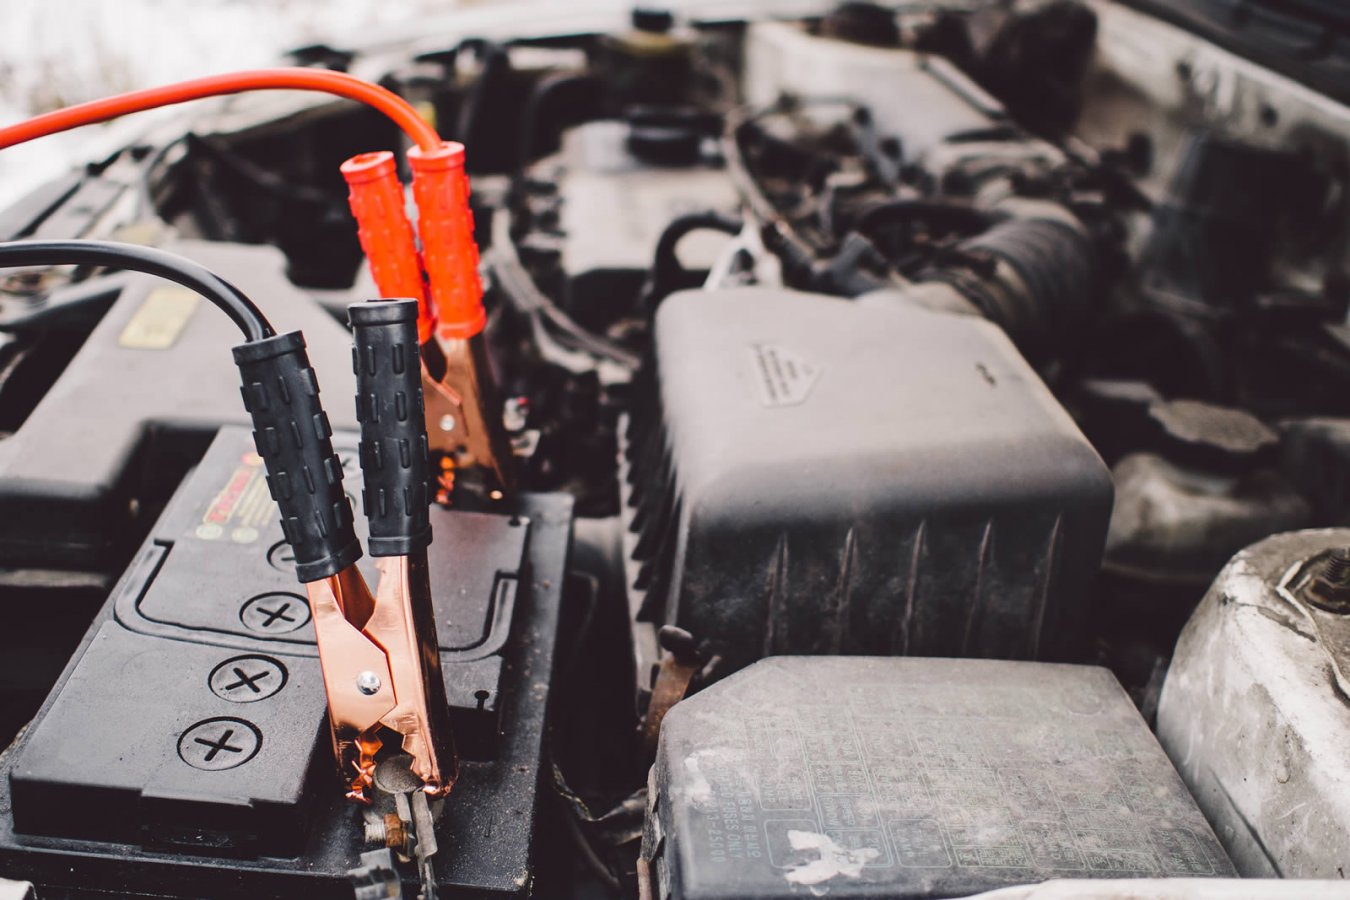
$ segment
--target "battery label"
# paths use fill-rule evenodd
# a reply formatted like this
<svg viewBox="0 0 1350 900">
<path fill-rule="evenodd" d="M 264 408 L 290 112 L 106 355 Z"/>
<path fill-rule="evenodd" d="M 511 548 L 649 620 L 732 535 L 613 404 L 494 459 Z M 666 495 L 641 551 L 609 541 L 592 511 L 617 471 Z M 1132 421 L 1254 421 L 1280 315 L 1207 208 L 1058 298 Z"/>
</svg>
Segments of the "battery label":
<svg viewBox="0 0 1350 900">
<path fill-rule="evenodd" d="M 195 292 L 179 287 L 161 287 L 151 291 L 124 327 L 118 339 L 119 346 L 130 349 L 147 350 L 167 350 L 177 342 L 200 303 L 200 299 Z"/>
<path fill-rule="evenodd" d="M 210 501 L 194 524 L 192 534 L 199 539 L 214 541 L 226 540 L 241 544 L 250 544 L 257 541 L 268 524 L 277 517 L 277 509 L 268 492 L 262 458 L 251 452 L 243 455 L 222 488 Z"/>
</svg>

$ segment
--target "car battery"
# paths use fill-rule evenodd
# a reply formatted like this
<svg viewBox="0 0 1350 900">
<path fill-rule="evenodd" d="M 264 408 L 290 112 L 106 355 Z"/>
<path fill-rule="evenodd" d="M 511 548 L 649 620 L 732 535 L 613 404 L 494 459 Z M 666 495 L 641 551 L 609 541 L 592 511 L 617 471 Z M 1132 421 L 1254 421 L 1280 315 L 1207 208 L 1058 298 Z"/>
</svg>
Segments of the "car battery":
<svg viewBox="0 0 1350 900">
<path fill-rule="evenodd" d="M 79 341 L 77 350 L 39 398 L 29 396 L 25 369 L 6 381 L 0 374 L 0 607 L 10 627 L 0 630 L 0 744 L 7 743 L 38 708 L 108 591 L 164 505 L 223 424 L 248 424 L 230 351 L 240 334 L 209 302 L 181 286 L 144 274 L 96 275 L 26 307 L 9 295 L 0 298 L 0 330 L 39 334 L 57 343 Z M 167 247 L 210 268 L 254 297 L 280 331 L 301 329 L 309 339 L 311 360 L 328 397 L 350 397 L 354 390 L 348 338 L 342 325 L 286 279 L 284 258 L 275 248 L 179 239 Z M 330 403 L 334 428 L 356 428 L 352 403 Z M 40 372 L 54 365 L 50 343 L 41 343 L 29 357 Z"/>
<path fill-rule="evenodd" d="M 663 721 L 658 756 L 651 775 L 643 856 L 654 900 L 777 900 L 805 896 L 892 898 L 956 897 L 1056 878 L 1233 877 L 1233 868 L 1178 775 L 1111 673 L 1096 667 L 1011 661 L 868 657 L 775 657 L 758 662 L 675 706 Z"/>
<path fill-rule="evenodd" d="M 333 767 L 322 680 L 310 617 L 248 430 L 223 428 L 135 556 L 34 722 L 4 755 L 0 764 L 0 874 L 32 880 L 44 898 L 97 896 L 214 897 L 352 897 L 349 873 L 365 850 L 362 807 L 345 801 Z M 429 560 L 443 673 L 460 757 L 460 776 L 438 822 L 435 876 L 441 897 L 509 897 L 529 894 L 546 707 L 571 533 L 572 499 L 562 495 L 523 495 L 488 513 L 433 507 Z M 356 435 L 338 432 L 333 446 L 356 481 Z M 368 556 L 360 565 L 372 585 L 377 574 Z"/>
</svg>

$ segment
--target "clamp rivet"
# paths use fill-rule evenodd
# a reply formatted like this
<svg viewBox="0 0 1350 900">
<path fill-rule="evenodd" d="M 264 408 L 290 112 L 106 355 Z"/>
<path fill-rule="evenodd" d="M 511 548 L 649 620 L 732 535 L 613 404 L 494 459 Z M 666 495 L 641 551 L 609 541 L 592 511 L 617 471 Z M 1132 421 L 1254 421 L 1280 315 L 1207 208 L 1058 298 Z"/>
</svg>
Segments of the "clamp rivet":
<svg viewBox="0 0 1350 900">
<path fill-rule="evenodd" d="M 452 415 L 446 414 L 440 418 L 439 423 L 440 430 L 444 432 L 452 432 L 456 426 L 455 418 Z"/>
<path fill-rule="evenodd" d="M 367 695 L 374 695 L 381 689 L 382 683 L 379 677 L 373 671 L 363 671 L 356 677 L 356 686 L 361 693 Z"/>
</svg>

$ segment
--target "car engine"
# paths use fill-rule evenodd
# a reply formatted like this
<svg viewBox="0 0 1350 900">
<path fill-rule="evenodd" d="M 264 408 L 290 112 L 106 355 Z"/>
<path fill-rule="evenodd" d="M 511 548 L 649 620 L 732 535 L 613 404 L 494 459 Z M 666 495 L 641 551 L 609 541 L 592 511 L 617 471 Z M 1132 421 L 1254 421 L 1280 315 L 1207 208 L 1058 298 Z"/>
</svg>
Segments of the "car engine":
<svg viewBox="0 0 1350 900">
<path fill-rule="evenodd" d="M 642 899 L 1340 897 L 1350 860 L 1350 529 L 1350 14 L 1314 0 L 1033 0 L 467 7 L 378 36 L 350 35 L 293 51 L 286 67 L 207 78 L 56 111 L 0 130 L 0 149 L 123 114 L 80 166 L 0 212 L 0 737 L 0 898 L 638 898 Z M 193 100 L 149 123 L 130 112 Z"/>
</svg>

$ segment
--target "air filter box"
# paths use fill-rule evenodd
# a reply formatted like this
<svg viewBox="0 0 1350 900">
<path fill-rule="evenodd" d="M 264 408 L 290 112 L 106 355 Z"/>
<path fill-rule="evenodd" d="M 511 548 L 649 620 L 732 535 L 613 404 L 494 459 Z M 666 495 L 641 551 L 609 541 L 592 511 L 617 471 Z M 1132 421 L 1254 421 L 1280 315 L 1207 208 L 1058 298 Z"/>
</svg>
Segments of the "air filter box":
<svg viewBox="0 0 1350 900">
<path fill-rule="evenodd" d="M 870 898 L 954 897 L 1055 878 L 1232 877 L 1233 869 L 1185 787 L 1121 687 L 1107 670 L 1085 666 L 981 660 L 782 657 L 762 661 L 677 704 L 665 718 L 651 784 L 643 854 L 657 900 L 786 900 L 793 897 Z"/>
<path fill-rule="evenodd" d="M 1003 333 L 987 321 L 918 309 L 879 296 L 854 301 L 761 288 L 678 293 L 665 301 L 656 318 L 654 359 L 628 432 L 626 481 L 632 600 L 641 621 L 679 625 L 734 667 L 767 655 L 811 653 L 1026 658 L 1067 658 L 1100 559 L 1113 496 L 1109 474 L 1096 453 Z"/>
</svg>

